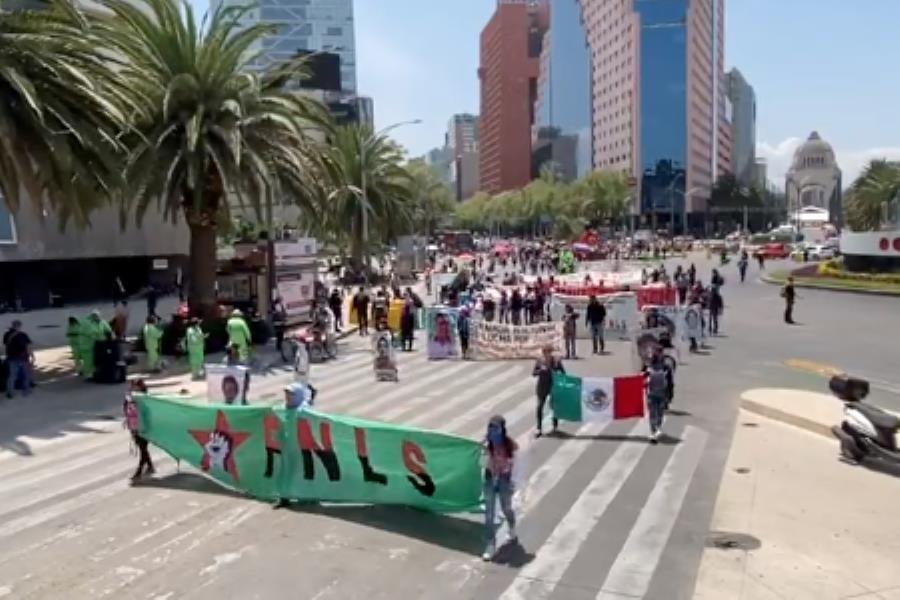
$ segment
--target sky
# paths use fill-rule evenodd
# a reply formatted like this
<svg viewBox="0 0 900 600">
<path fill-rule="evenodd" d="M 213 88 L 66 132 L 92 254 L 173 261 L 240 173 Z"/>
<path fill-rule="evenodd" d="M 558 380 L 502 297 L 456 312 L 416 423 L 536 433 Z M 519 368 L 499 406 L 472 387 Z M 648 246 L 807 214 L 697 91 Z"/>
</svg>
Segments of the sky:
<svg viewBox="0 0 900 600">
<path fill-rule="evenodd" d="M 726 69 L 736 65 L 756 90 L 758 155 L 769 160 L 769 179 L 781 188 L 795 148 L 815 129 L 834 147 L 847 186 L 871 157 L 900 158 L 900 39 L 895 31 L 900 20 L 900 0 L 726 0 Z M 360 93 L 374 98 L 376 126 L 380 128 L 405 120 L 422 119 L 422 124 L 399 127 L 392 134 L 416 156 L 442 144 L 448 120 L 453 113 L 478 112 L 478 37 L 493 12 L 496 0 L 355 0 L 358 83 Z M 194 0 L 200 7 L 206 0 Z"/>
</svg>

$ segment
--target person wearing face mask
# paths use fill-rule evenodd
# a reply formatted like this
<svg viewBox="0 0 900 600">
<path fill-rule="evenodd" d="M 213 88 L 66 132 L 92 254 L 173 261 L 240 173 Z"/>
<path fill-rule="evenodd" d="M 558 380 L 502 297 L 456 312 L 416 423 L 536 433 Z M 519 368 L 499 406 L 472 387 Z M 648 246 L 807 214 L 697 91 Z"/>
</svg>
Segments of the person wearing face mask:
<svg viewBox="0 0 900 600">
<path fill-rule="evenodd" d="M 504 416 L 496 415 L 489 419 L 484 446 L 484 474 L 483 493 L 485 504 L 485 548 L 482 559 L 489 562 L 493 557 L 496 549 L 495 521 L 497 500 L 508 524 L 509 542 L 515 543 L 517 536 L 515 529 L 516 518 L 512 505 L 514 487 L 512 475 L 514 462 L 517 450 L 517 443 L 508 436 Z"/>
</svg>

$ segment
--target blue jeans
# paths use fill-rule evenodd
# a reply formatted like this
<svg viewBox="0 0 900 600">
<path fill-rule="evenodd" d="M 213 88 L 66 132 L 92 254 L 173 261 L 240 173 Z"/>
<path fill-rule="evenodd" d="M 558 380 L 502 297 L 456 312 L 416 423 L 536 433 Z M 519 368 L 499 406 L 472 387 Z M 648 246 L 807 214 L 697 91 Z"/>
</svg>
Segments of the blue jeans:
<svg viewBox="0 0 900 600">
<path fill-rule="evenodd" d="M 23 393 L 26 395 L 30 393 L 32 386 L 32 381 L 30 364 L 28 360 L 7 360 L 8 370 L 8 376 L 6 384 L 7 395 L 12 396 L 17 380 L 21 377 L 23 385 Z"/>
<path fill-rule="evenodd" d="M 647 399 L 647 404 L 649 416 L 649 422 L 651 433 L 655 433 L 661 429 L 667 401 L 665 395 L 648 394 Z"/>
<path fill-rule="evenodd" d="M 593 349 L 594 353 L 605 350 L 605 346 L 603 334 L 604 334 L 604 328 L 603 323 L 591 323 L 590 327 Z"/>
<path fill-rule="evenodd" d="M 486 478 L 483 487 L 483 492 L 485 504 L 485 544 L 491 546 L 495 543 L 495 526 L 497 500 L 510 528 L 515 527 L 515 515 L 512 507 L 513 485 L 509 476 L 497 478 Z"/>
</svg>

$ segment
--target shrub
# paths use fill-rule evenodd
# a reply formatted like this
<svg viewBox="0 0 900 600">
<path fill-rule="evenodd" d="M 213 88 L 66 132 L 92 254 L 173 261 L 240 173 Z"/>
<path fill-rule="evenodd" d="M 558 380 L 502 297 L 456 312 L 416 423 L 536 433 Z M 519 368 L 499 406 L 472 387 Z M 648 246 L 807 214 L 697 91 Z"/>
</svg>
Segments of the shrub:
<svg viewBox="0 0 900 600">
<path fill-rule="evenodd" d="M 854 281 L 864 281 L 869 282 L 900 285 L 900 274 L 892 273 L 872 273 L 852 272 L 844 270 L 842 259 L 836 258 L 819 264 L 817 274 L 821 277 L 826 277 Z"/>
</svg>

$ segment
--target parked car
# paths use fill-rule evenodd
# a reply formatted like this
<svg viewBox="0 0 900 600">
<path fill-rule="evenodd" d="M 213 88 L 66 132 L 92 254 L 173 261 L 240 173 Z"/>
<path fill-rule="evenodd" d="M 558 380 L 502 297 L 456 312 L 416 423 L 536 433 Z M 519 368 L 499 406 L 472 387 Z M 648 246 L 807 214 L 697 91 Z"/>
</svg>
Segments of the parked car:
<svg viewBox="0 0 900 600">
<path fill-rule="evenodd" d="M 835 247 L 828 245 L 811 243 L 813 244 L 803 244 L 796 247 L 792 253 L 792 257 L 796 260 L 803 260 L 805 251 L 808 260 L 815 261 L 828 260 L 835 257 L 837 254 Z"/>
<path fill-rule="evenodd" d="M 779 242 L 765 244 L 753 253 L 754 257 L 762 256 L 766 259 L 783 259 L 789 257 L 790 253 L 789 247 L 786 244 Z"/>
</svg>

